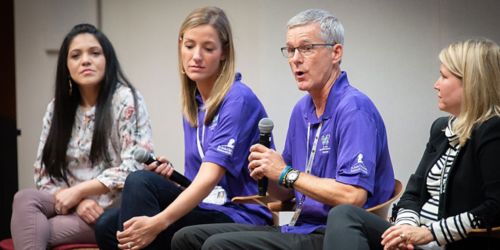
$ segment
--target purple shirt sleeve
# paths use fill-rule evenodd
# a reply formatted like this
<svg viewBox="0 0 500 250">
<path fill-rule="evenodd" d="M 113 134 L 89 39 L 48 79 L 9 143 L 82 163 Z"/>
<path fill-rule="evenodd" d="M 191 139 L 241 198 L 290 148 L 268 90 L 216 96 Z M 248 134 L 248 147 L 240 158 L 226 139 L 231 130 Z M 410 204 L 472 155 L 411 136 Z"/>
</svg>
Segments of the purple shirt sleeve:
<svg viewBox="0 0 500 250">
<path fill-rule="evenodd" d="M 244 112 L 244 101 L 240 99 L 239 100 L 235 100 L 224 103 L 224 108 L 221 107 L 218 119 L 218 124 L 212 133 L 214 135 L 208 143 L 208 147 L 205 153 L 204 161 L 217 164 L 223 167 L 232 175 L 240 174 L 242 168 L 238 168 L 233 162 L 243 153 L 241 151 L 245 149 L 241 144 L 242 134 L 244 132 L 241 128 L 243 127 L 245 116 L 240 114 L 240 111 Z"/>
<path fill-rule="evenodd" d="M 353 110 L 345 113 L 343 119 L 339 120 L 338 127 L 336 133 L 336 138 L 339 138 L 338 149 L 337 169 L 336 180 L 341 183 L 359 186 L 365 189 L 371 194 L 373 194 L 375 179 L 375 174 L 377 150 L 377 128 L 375 122 L 368 113 L 362 110 Z"/>
</svg>

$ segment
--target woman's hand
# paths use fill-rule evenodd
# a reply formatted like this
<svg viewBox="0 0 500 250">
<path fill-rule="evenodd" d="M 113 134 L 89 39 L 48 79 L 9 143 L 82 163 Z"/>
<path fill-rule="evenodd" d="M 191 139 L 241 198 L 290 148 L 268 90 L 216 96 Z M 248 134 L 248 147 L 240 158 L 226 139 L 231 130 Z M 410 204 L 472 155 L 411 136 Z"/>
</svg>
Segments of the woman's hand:
<svg viewBox="0 0 500 250">
<path fill-rule="evenodd" d="M 63 215 L 68 214 L 70 210 L 76 206 L 82 200 L 81 193 L 76 186 L 75 187 L 65 188 L 61 189 L 55 193 L 55 210 L 57 214 L 61 214 Z"/>
<path fill-rule="evenodd" d="M 102 207 L 97 204 L 97 202 L 91 199 L 83 199 L 78 205 L 76 211 L 80 218 L 86 222 L 88 224 L 94 224 L 95 222 L 104 211 Z"/>
<path fill-rule="evenodd" d="M 431 231 L 426 227 L 421 227 L 406 225 L 396 225 L 387 229 L 382 235 L 382 239 L 381 244 L 384 245 L 384 250 L 395 249 L 408 249 L 412 250 L 417 245 L 421 245 L 426 244 L 432 241 L 433 237 Z"/>
<path fill-rule="evenodd" d="M 160 225 L 156 224 L 159 220 L 154 217 L 142 216 L 134 217 L 130 219 L 123 224 L 124 230 L 120 232 L 119 230 L 117 233 L 118 247 L 121 249 L 140 249 L 144 248 L 150 244 L 164 228 Z"/>
<path fill-rule="evenodd" d="M 168 179 L 169 179 L 172 174 L 174 170 L 173 166 L 169 160 L 163 156 L 157 157 L 157 161 L 153 162 L 150 164 L 146 166 L 146 170 L 153 171 L 162 176 Z"/>
</svg>

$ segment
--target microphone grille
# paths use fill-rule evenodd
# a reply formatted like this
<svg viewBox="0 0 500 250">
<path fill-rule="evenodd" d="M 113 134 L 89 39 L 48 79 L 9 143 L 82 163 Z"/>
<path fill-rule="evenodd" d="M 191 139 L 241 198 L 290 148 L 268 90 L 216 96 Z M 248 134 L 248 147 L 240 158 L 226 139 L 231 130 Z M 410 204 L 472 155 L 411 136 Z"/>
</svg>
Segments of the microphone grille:
<svg viewBox="0 0 500 250">
<path fill-rule="evenodd" d="M 137 162 L 144 163 L 147 161 L 148 157 L 148 152 L 143 148 L 137 148 L 134 153 L 134 158 Z"/>
<path fill-rule="evenodd" d="M 270 118 L 262 118 L 259 122 L 258 124 L 259 130 L 262 133 L 271 133 L 274 127 L 274 123 L 273 122 Z"/>
</svg>

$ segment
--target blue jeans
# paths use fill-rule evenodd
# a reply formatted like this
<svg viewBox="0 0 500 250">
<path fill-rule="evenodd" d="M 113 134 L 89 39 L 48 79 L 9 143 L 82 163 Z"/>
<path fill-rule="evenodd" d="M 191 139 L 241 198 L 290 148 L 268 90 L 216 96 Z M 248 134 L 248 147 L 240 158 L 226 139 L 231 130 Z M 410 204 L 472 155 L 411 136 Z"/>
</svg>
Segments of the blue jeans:
<svg viewBox="0 0 500 250">
<path fill-rule="evenodd" d="M 96 239 L 100 249 L 117 249 L 118 242 L 116 238 L 116 232 L 123 229 L 123 223 L 132 218 L 138 216 L 153 216 L 161 212 L 175 200 L 182 191 L 179 187 L 155 173 L 147 170 L 142 170 L 131 173 L 126 179 L 122 195 L 122 201 L 120 209 L 109 209 L 103 213 L 96 223 L 95 227 Z M 171 249 L 170 243 L 174 233 L 185 226 L 201 224 L 234 222 L 231 218 L 220 212 L 197 207 L 159 234 L 156 238 L 146 249 Z"/>
</svg>

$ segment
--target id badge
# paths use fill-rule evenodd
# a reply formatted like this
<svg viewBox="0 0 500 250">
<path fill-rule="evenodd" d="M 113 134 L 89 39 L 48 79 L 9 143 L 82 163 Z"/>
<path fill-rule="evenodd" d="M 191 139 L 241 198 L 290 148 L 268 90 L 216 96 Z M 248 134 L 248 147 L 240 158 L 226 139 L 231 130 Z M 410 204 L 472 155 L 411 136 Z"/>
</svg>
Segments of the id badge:
<svg viewBox="0 0 500 250">
<path fill-rule="evenodd" d="M 227 194 L 225 190 L 220 186 L 215 186 L 213 190 L 210 193 L 203 201 L 205 203 L 213 204 L 218 205 L 224 205 L 227 201 Z"/>
<path fill-rule="evenodd" d="M 289 224 L 289 226 L 295 226 L 296 223 L 300 215 L 302 208 L 302 206 L 301 206 L 297 208 L 296 209 Z"/>
</svg>

